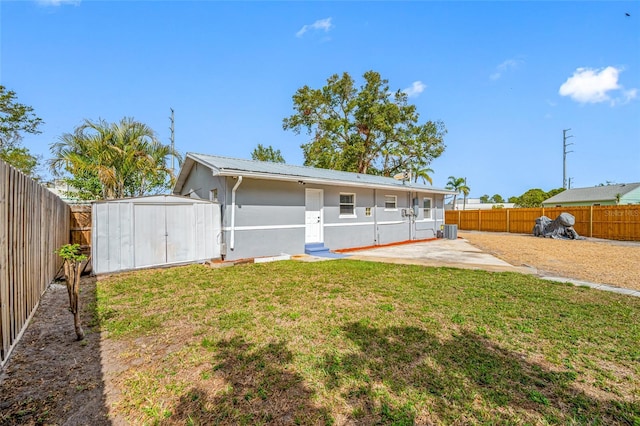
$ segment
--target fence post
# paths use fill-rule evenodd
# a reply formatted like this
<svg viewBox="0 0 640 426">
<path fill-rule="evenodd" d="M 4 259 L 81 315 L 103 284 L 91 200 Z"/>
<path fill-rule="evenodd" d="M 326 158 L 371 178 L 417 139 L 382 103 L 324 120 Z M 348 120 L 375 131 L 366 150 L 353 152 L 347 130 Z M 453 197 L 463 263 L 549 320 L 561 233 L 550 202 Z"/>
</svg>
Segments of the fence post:
<svg viewBox="0 0 640 426">
<path fill-rule="evenodd" d="M 590 208 L 589 227 L 589 237 L 593 237 L 593 205 L 591 205 Z"/>
<path fill-rule="evenodd" d="M 481 228 L 481 210 L 478 210 L 478 231 L 479 231 L 483 230 Z"/>
<path fill-rule="evenodd" d="M 461 227 L 461 212 L 462 211 L 458 210 L 458 229 L 462 228 Z"/>
<path fill-rule="evenodd" d="M 506 216 L 506 232 L 509 233 L 510 231 L 510 209 L 507 209 Z"/>
</svg>

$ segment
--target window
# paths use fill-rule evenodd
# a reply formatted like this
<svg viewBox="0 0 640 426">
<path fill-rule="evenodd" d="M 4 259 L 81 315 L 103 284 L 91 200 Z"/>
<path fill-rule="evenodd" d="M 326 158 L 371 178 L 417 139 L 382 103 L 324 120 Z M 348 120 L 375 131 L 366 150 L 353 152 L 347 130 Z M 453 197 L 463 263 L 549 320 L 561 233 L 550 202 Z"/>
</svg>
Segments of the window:
<svg viewBox="0 0 640 426">
<path fill-rule="evenodd" d="M 218 190 L 216 189 L 212 189 L 210 190 L 209 199 L 211 201 L 218 201 Z"/>
<path fill-rule="evenodd" d="M 397 196 L 393 195 L 385 195 L 385 210 L 396 210 L 397 208 Z"/>
<path fill-rule="evenodd" d="M 355 194 L 340 193 L 340 216 L 355 216 Z"/>
<path fill-rule="evenodd" d="M 372 214 L 372 208 L 370 207 L 366 207 L 365 210 L 365 215 L 366 217 L 370 217 Z"/>
<path fill-rule="evenodd" d="M 423 201 L 423 206 L 424 218 L 427 219 L 432 219 L 432 199 L 430 198 L 424 198 Z"/>
</svg>

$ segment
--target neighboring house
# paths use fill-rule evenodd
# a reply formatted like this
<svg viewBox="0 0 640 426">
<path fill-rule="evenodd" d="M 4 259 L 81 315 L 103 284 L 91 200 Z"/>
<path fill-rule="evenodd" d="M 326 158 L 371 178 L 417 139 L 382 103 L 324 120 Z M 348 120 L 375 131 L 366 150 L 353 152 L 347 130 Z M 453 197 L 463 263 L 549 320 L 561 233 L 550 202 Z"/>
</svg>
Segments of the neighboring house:
<svg viewBox="0 0 640 426">
<path fill-rule="evenodd" d="M 515 204 L 513 203 L 482 203 L 479 198 L 467 198 L 465 205 L 465 200 L 459 196 L 456 200 L 456 206 L 455 210 L 489 210 L 499 208 L 514 208 Z M 445 204 L 445 210 L 453 210 L 453 199 Z"/>
<path fill-rule="evenodd" d="M 444 223 L 444 196 L 454 192 L 385 177 L 283 164 L 188 153 L 173 190 L 175 194 L 216 201 L 221 204 L 222 218 L 221 254 L 228 260 L 274 255 L 303 253 L 307 244 L 322 243 L 331 250 L 379 245 L 410 240 L 434 238 Z"/>
<path fill-rule="evenodd" d="M 568 189 L 546 200 L 542 203 L 544 207 L 586 206 L 596 205 L 617 205 L 640 204 L 640 183 L 632 183 L 628 184 L 618 184 L 590 187 Z"/>
<path fill-rule="evenodd" d="M 81 204 L 88 202 L 81 200 L 73 195 L 79 191 L 77 189 L 69 185 L 62 180 L 55 180 L 50 182 L 46 182 L 44 185 L 47 189 L 55 194 L 68 204 Z"/>
</svg>

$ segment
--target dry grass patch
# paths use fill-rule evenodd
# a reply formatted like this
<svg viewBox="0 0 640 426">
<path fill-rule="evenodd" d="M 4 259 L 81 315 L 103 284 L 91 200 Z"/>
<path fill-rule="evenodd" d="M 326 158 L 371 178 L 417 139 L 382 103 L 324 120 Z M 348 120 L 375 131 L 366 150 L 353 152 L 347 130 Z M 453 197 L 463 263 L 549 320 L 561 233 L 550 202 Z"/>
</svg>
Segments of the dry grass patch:
<svg viewBox="0 0 640 426">
<path fill-rule="evenodd" d="M 473 245 L 502 259 L 515 266 L 530 265 L 545 273 L 565 277 L 575 278 L 580 280 L 640 290 L 640 243 L 636 243 L 595 240 L 570 240 L 539 238 L 529 235 L 476 232 L 460 232 L 460 236 L 466 239 Z"/>
</svg>

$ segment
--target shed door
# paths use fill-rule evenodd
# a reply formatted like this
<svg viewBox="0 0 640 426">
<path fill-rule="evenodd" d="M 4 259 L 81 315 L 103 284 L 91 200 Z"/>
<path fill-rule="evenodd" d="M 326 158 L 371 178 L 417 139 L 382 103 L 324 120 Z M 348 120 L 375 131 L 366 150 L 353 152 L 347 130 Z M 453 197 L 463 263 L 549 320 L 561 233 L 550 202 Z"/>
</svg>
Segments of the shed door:
<svg viewBox="0 0 640 426">
<path fill-rule="evenodd" d="M 189 261 L 197 258 L 195 251 L 196 247 L 195 235 L 196 231 L 196 225 L 194 222 L 194 216 L 193 212 L 194 206 L 190 205 L 166 205 L 165 209 L 166 219 L 166 263 L 173 263 Z"/>
<path fill-rule="evenodd" d="M 319 189 L 305 189 L 305 243 L 323 242 L 322 228 L 323 224 L 323 190 Z"/>
<path fill-rule="evenodd" d="M 147 198 L 137 202 L 105 202 L 95 203 L 92 210 L 92 248 L 93 268 L 96 274 L 147 267 L 208 260 L 220 257 L 221 214 L 219 204 L 201 203 L 185 204 L 184 199 L 179 199 L 173 203 L 164 201 L 152 202 Z"/>
<path fill-rule="evenodd" d="M 139 268 L 149 266 L 161 265 L 166 263 L 166 217 L 164 205 L 142 204 L 133 204 L 134 226 L 134 268 Z"/>
</svg>

